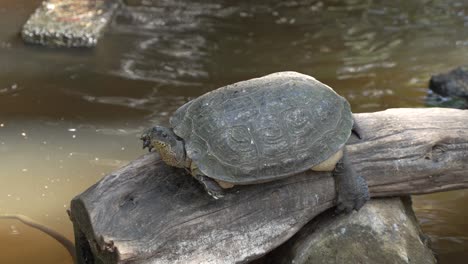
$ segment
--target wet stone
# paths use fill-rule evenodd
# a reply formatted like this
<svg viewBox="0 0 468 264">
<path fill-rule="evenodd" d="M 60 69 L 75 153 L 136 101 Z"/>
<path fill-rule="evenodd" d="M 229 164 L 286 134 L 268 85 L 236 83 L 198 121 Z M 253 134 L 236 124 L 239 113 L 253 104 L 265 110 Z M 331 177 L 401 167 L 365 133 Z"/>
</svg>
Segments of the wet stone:
<svg viewBox="0 0 468 264">
<path fill-rule="evenodd" d="M 68 0 L 49 0 L 43 2 L 30 17 L 23 27 L 21 33 L 23 40 L 28 43 L 38 44 L 56 47 L 92 47 L 96 45 L 99 37 L 110 20 L 115 9 L 116 9 L 118 1 L 108 0 L 82 0 L 78 1 Z"/>
<path fill-rule="evenodd" d="M 456 68 L 446 73 L 443 73 L 432 76 L 430 80 L 429 88 L 436 93 L 443 96 L 460 97 L 468 99 L 468 65 L 464 65 Z"/>
<path fill-rule="evenodd" d="M 333 208 L 313 220 L 302 229 L 289 241 L 256 263 L 290 263 L 301 264 L 370 263 L 392 264 L 397 263 L 437 263 L 431 251 L 427 246 L 425 236 L 422 234 L 411 206 L 410 198 L 391 198 L 389 199 L 377 199 L 370 201 L 358 212 L 354 212 L 349 215 L 342 215 L 334 216 Z"/>
</svg>

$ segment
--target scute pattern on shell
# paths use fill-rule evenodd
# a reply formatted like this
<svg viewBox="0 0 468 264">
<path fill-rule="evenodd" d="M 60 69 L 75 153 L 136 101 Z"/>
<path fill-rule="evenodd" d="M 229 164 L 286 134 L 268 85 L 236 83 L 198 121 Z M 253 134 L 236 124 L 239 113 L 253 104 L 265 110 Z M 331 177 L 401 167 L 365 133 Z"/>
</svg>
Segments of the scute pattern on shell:
<svg viewBox="0 0 468 264">
<path fill-rule="evenodd" d="M 187 154 L 203 173 L 209 177 L 237 184 L 247 184 L 273 180 L 304 171 L 324 161 L 343 147 L 350 135 L 353 123 L 352 115 L 349 104 L 345 99 L 334 92 L 331 88 L 309 76 L 294 72 L 280 72 L 226 86 L 203 95 L 189 102 L 178 109 L 171 119 L 171 124 L 176 134 L 185 140 Z"/>
</svg>

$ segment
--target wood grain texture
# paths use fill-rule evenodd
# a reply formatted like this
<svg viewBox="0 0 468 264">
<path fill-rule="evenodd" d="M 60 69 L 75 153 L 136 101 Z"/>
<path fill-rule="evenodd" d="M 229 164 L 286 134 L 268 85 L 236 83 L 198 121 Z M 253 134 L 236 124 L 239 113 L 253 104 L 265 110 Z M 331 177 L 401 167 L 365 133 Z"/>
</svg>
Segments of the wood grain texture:
<svg viewBox="0 0 468 264">
<path fill-rule="evenodd" d="M 145 155 L 106 177 L 83 193 L 73 199 L 71 206 L 71 215 L 77 235 L 78 263 L 244 263 L 261 256 L 287 240 L 312 218 L 335 204 L 335 188 L 333 179 L 329 173 L 306 172 L 278 181 L 254 185 L 233 187 L 221 200 L 214 200 L 206 194 L 198 183 L 182 170 L 166 166 L 154 152 Z M 372 197 L 393 196 L 436 192 L 468 187 L 468 111 L 460 110 L 431 108 L 427 109 L 392 109 L 377 113 L 356 114 L 355 118 L 364 132 L 362 140 L 351 138 L 347 145 L 350 159 L 357 171 L 367 180 Z"/>
</svg>

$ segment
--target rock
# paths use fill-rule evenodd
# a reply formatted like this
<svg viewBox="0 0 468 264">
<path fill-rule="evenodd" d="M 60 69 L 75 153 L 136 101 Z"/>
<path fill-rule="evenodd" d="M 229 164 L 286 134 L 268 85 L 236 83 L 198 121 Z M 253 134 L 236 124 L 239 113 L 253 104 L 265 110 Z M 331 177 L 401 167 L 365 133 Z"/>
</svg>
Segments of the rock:
<svg viewBox="0 0 468 264">
<path fill-rule="evenodd" d="M 443 96 L 458 97 L 462 97 L 468 99 L 468 65 L 464 65 L 456 68 L 448 72 L 432 76 L 429 84 L 429 88 L 436 93 Z"/>
<path fill-rule="evenodd" d="M 426 246 L 420 229 L 411 206 L 411 198 L 390 198 L 388 199 L 378 199 L 370 201 L 358 212 L 354 212 L 349 215 L 341 215 L 333 217 L 333 210 L 327 211 L 309 223 L 285 244 L 255 263 L 293 263 L 297 264 L 368 263 L 392 264 L 397 263 L 437 263 L 430 249 Z"/>
</svg>

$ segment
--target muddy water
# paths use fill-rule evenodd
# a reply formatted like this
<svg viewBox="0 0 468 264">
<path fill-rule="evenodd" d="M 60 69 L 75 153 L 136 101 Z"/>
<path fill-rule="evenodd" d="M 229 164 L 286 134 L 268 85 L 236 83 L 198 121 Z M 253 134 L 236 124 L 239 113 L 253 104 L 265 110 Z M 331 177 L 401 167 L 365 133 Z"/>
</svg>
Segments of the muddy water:
<svg viewBox="0 0 468 264">
<path fill-rule="evenodd" d="M 110 172 L 142 154 L 137 137 L 143 128 L 155 123 L 167 123 L 169 115 L 179 106 L 188 100 L 222 85 L 281 70 L 294 70 L 309 74 L 330 85 L 349 100 L 354 112 L 371 112 L 393 107 L 423 107 L 429 75 L 466 62 L 468 54 L 468 2 L 461 0 L 372 1 L 368 0 L 326 1 L 256 1 L 253 6 L 250 1 L 191 1 L 170 0 L 145 1 L 145 7 L 124 8 L 119 11 L 98 47 L 91 50 L 56 50 L 25 45 L 19 40 L 17 32 L 40 0 L 2 0 L 0 7 L 0 213 L 17 213 L 26 215 L 54 228 L 72 238 L 72 228 L 66 214 L 70 199 Z M 423 228 L 430 237 L 441 263 L 462 263 L 468 256 L 468 190 L 414 197 L 414 205 Z M 66 251 L 50 238 L 15 221 L 0 220 L 0 263 L 71 263 Z"/>
</svg>

